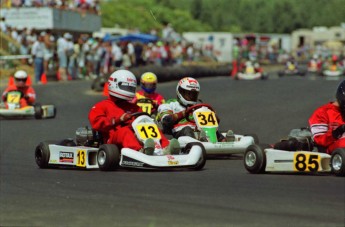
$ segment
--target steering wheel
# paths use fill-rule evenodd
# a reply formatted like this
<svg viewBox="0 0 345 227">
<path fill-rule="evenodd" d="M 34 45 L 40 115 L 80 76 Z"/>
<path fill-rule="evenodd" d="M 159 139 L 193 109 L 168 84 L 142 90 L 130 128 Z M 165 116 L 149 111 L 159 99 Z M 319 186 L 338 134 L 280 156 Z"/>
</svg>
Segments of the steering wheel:
<svg viewBox="0 0 345 227">
<path fill-rule="evenodd" d="M 148 113 L 144 112 L 136 112 L 131 114 L 132 118 L 137 118 L 137 117 L 145 115 L 150 117 L 150 115 Z"/>
<path fill-rule="evenodd" d="M 153 100 L 152 100 L 148 98 L 141 98 L 137 100 L 136 103 L 149 103 L 153 105 Z"/>
<path fill-rule="evenodd" d="M 215 111 L 214 110 L 209 104 L 203 103 L 198 103 L 200 104 L 196 104 L 191 106 L 187 108 L 185 114 L 187 121 L 194 123 L 195 122 L 194 119 L 190 119 L 188 116 L 197 109 L 198 109 L 202 107 L 206 107 L 210 109 L 211 111 Z"/>
</svg>

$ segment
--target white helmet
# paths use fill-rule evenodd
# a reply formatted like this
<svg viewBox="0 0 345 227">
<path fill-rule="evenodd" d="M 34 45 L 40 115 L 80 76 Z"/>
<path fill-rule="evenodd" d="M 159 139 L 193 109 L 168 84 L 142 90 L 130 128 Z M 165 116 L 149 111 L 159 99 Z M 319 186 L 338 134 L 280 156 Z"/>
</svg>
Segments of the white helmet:
<svg viewBox="0 0 345 227">
<path fill-rule="evenodd" d="M 195 79 L 190 77 L 185 77 L 179 81 L 176 89 L 177 97 L 179 101 L 181 104 L 186 106 L 189 105 L 194 105 L 196 104 L 198 100 L 198 96 L 200 91 L 200 86 L 199 82 Z"/>
<path fill-rule="evenodd" d="M 109 95 L 125 100 L 132 100 L 135 96 L 137 82 L 136 78 L 133 73 L 127 70 L 117 70 L 111 74 L 108 80 Z"/>
<path fill-rule="evenodd" d="M 27 79 L 28 76 L 26 72 L 22 70 L 17 71 L 14 75 L 14 78 L 17 79 Z"/>
</svg>

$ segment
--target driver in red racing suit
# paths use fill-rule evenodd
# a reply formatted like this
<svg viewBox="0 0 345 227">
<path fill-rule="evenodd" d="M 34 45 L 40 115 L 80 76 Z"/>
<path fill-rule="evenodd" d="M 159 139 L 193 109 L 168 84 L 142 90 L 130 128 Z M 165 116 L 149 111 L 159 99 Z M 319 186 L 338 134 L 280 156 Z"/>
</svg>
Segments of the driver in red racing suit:
<svg viewBox="0 0 345 227">
<path fill-rule="evenodd" d="M 137 84 L 136 78 L 129 70 L 118 70 L 111 74 L 108 81 L 109 91 L 109 95 L 108 99 L 101 101 L 93 106 L 89 113 L 89 120 L 92 128 L 100 132 L 104 139 L 104 143 L 109 144 L 115 144 L 122 148 L 124 147 L 143 152 L 144 154 L 152 155 L 155 149 L 155 145 L 154 140 L 150 138 L 145 140 L 144 147 L 137 139 L 131 126 L 133 119 L 132 114 L 138 112 L 142 112 L 140 107 L 130 102 L 134 97 Z M 163 149 L 163 153 L 166 154 L 173 153 L 179 150 L 179 145 L 176 139 L 169 142 L 161 132 L 161 145 Z"/>
<path fill-rule="evenodd" d="M 322 147 L 325 147 L 328 154 L 330 154 L 337 148 L 345 147 L 345 90 L 345 80 L 339 84 L 337 89 L 336 96 L 336 101 L 328 103 L 316 109 L 312 115 L 309 119 L 309 123 L 315 144 Z"/>
<path fill-rule="evenodd" d="M 18 70 L 14 75 L 14 83 L 13 85 L 9 85 L 5 90 L 2 95 L 2 99 L 5 103 L 6 106 L 7 104 L 7 96 L 10 91 L 19 91 L 21 94 L 20 103 L 20 107 L 23 107 L 34 104 L 36 100 L 36 94 L 34 89 L 30 86 L 26 84 L 27 80 L 28 80 L 28 76 L 26 72 L 22 70 Z"/>
</svg>

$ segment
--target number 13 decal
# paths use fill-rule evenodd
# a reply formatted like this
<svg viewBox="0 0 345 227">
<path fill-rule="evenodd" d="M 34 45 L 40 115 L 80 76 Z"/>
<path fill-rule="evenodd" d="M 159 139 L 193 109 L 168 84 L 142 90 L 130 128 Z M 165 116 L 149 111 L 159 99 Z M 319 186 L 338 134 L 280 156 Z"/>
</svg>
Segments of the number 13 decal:
<svg viewBox="0 0 345 227">
<path fill-rule="evenodd" d="M 86 165 L 86 151 L 84 150 L 78 150 L 77 153 L 77 161 L 76 165 L 80 167 L 85 167 Z"/>
<path fill-rule="evenodd" d="M 160 139 L 161 137 L 160 133 L 158 129 L 157 125 L 153 124 L 148 124 L 146 125 L 137 125 L 137 130 L 141 138 L 144 139 L 151 138 L 155 138 Z"/>
</svg>

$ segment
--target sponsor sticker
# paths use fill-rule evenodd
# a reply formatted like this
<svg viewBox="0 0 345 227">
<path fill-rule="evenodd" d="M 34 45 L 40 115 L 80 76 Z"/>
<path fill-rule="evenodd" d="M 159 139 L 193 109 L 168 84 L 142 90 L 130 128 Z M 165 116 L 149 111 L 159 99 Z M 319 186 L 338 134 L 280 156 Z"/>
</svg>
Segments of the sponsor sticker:
<svg viewBox="0 0 345 227">
<path fill-rule="evenodd" d="M 74 156 L 73 152 L 64 152 L 60 151 L 59 154 L 59 162 L 62 163 L 73 163 L 74 157 Z"/>
</svg>

